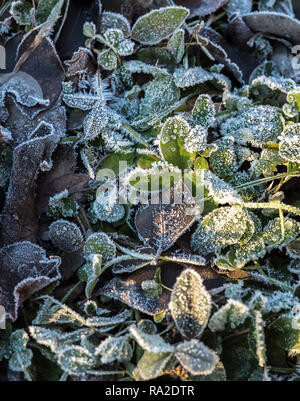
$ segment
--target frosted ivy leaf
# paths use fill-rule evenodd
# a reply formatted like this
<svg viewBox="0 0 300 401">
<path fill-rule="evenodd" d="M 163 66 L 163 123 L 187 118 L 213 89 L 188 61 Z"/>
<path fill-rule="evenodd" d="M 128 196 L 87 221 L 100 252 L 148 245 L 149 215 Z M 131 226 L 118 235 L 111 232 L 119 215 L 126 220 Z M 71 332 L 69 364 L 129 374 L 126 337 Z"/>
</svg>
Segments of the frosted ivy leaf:
<svg viewBox="0 0 300 401">
<path fill-rule="evenodd" d="M 84 375 L 87 370 L 91 369 L 95 366 L 96 362 L 95 358 L 89 350 L 81 346 L 71 345 L 73 346 L 66 346 L 62 348 L 58 354 L 58 363 L 61 368 L 66 372 L 70 374 L 79 375 Z"/>
<path fill-rule="evenodd" d="M 119 362 L 125 362 L 129 361 L 132 357 L 133 353 L 132 347 L 128 341 L 130 339 L 128 335 L 117 337 L 109 337 L 102 341 L 98 347 L 96 348 L 95 355 L 101 355 L 101 361 L 103 364 L 110 363 L 116 360 Z"/>
<path fill-rule="evenodd" d="M 91 110 L 96 104 L 99 100 L 98 96 L 80 92 L 78 93 L 64 93 L 63 98 L 64 102 L 70 107 L 72 108 L 76 108 L 82 110 Z"/>
<path fill-rule="evenodd" d="M 157 354 L 173 352 L 174 350 L 174 346 L 165 342 L 161 336 L 157 334 L 147 334 L 141 330 L 139 329 L 134 325 L 132 325 L 129 329 L 134 338 L 140 346 L 142 348 L 146 351 Z"/>
<path fill-rule="evenodd" d="M 208 327 L 214 332 L 227 330 L 225 329 L 229 328 L 232 330 L 236 329 L 238 326 L 242 325 L 249 314 L 249 310 L 247 306 L 239 301 L 234 300 L 230 298 L 225 305 L 221 307 L 218 311 L 213 314 L 209 322 Z"/>
<path fill-rule="evenodd" d="M 217 147 L 217 149 L 213 150 L 211 154 L 209 159 L 210 165 L 215 174 L 222 178 L 223 178 L 234 173 L 237 168 L 236 163 L 236 158 L 234 142 L 234 138 L 229 136 L 219 140 L 214 143 Z"/>
<path fill-rule="evenodd" d="M 249 339 L 250 347 L 253 343 L 253 348 L 258 360 L 258 365 L 263 368 L 266 364 L 266 350 L 265 335 L 264 331 L 265 323 L 263 319 L 262 314 L 260 311 L 256 310 L 254 312 L 254 317 L 251 330 L 248 336 L 249 336 Z"/>
<path fill-rule="evenodd" d="M 293 6 L 292 1 L 290 0 L 259 0 L 258 5 L 258 10 L 261 11 L 269 11 L 274 12 L 285 13 L 293 17 L 294 17 Z"/>
<path fill-rule="evenodd" d="M 212 196 L 215 201 L 220 204 L 232 203 L 237 204 L 242 204 L 242 198 L 234 188 L 229 184 L 214 174 L 209 170 L 204 170 L 204 177 L 205 187 L 209 190 L 209 195 Z"/>
<path fill-rule="evenodd" d="M 194 105 L 192 112 L 192 117 L 195 122 L 200 125 L 206 128 L 208 128 L 214 124 L 215 120 L 215 109 L 214 104 L 210 96 L 208 95 L 199 95 Z"/>
<path fill-rule="evenodd" d="M 79 207 L 78 203 L 73 199 L 69 197 L 69 194 L 67 189 L 57 194 L 52 197 L 50 197 L 48 205 L 48 214 L 50 214 L 55 217 L 71 217 L 77 214 Z"/>
<path fill-rule="evenodd" d="M 285 217 L 284 220 L 284 237 L 281 228 L 281 221 L 279 217 L 269 222 L 264 229 L 263 237 L 266 244 L 271 247 L 278 245 L 284 246 L 288 243 L 292 241 L 299 235 L 300 231 L 300 223 L 293 219 Z"/>
<path fill-rule="evenodd" d="M 10 12 L 13 17 L 18 24 L 21 25 L 31 25 L 31 18 L 30 11 L 33 7 L 31 3 L 29 2 L 18 1 L 14 1 L 13 3 L 12 1 Z"/>
<path fill-rule="evenodd" d="M 196 125 L 195 127 L 191 129 L 185 138 L 184 143 L 184 148 L 189 152 L 192 154 L 194 152 L 199 152 L 205 150 L 207 147 L 207 136 L 208 134 L 207 129 L 200 125 Z"/>
<path fill-rule="evenodd" d="M 139 361 L 137 365 L 138 374 L 140 375 L 143 380 L 151 380 L 163 375 L 164 370 L 171 358 L 172 354 L 163 352 L 161 353 L 154 353 L 149 351 L 145 351 Z"/>
<path fill-rule="evenodd" d="M 293 162 L 300 163 L 300 123 L 292 125 L 287 125 L 282 134 L 279 138 L 280 142 L 279 143 L 279 155 L 285 160 Z"/>
<path fill-rule="evenodd" d="M 250 142 L 254 146 L 261 147 L 268 142 L 277 142 L 278 137 L 282 131 L 282 123 L 280 119 L 280 115 L 276 108 L 271 106 L 255 106 L 257 107 L 252 107 L 243 112 L 236 117 L 230 118 L 221 125 L 221 133 L 226 136 L 232 136 L 235 138 L 236 142 L 245 145 Z"/>
<path fill-rule="evenodd" d="M 103 33 L 107 31 L 109 28 L 118 29 L 122 31 L 125 37 L 129 36 L 130 32 L 130 24 L 127 18 L 122 15 L 121 14 L 108 11 L 103 11 L 103 12 L 101 16 L 101 20 L 100 31 Z"/>
<path fill-rule="evenodd" d="M 207 375 L 212 373 L 216 366 L 219 361 L 217 354 L 212 350 L 204 345 L 203 343 L 196 340 L 191 340 L 180 344 L 176 347 L 175 356 L 180 361 L 181 365 L 193 375 Z"/>
<path fill-rule="evenodd" d="M 102 101 L 98 101 L 95 105 L 91 111 L 85 118 L 83 124 L 84 134 L 86 139 L 88 140 L 92 140 L 98 136 L 102 131 L 104 129 L 108 122 L 108 117 L 107 112 L 103 105 Z"/>
<path fill-rule="evenodd" d="M 13 350 L 13 351 L 18 352 L 23 351 L 26 347 L 29 340 L 29 337 L 25 330 L 21 329 L 20 329 L 13 332 L 10 337 L 10 344 Z"/>
<path fill-rule="evenodd" d="M 24 350 L 16 352 L 13 354 L 9 361 L 9 367 L 12 371 L 19 372 L 24 372 L 24 370 L 31 366 L 32 361 L 33 353 L 31 349 L 24 349 Z"/>
<path fill-rule="evenodd" d="M 172 33 L 182 25 L 186 18 L 189 14 L 189 10 L 183 7 L 165 7 L 157 10 L 153 10 L 145 15 L 138 18 L 132 29 L 132 38 L 138 41 L 143 44 L 153 45 L 158 43 L 164 39 L 168 38 Z"/>
<path fill-rule="evenodd" d="M 179 117 L 172 117 L 167 120 L 164 124 L 162 128 L 160 140 L 160 149 L 163 156 L 166 161 L 173 164 L 183 170 L 189 168 L 192 164 L 195 158 L 195 153 L 188 152 L 185 146 L 185 142 L 186 138 L 190 131 L 190 126 L 186 121 Z"/>
<path fill-rule="evenodd" d="M 181 61 L 184 54 L 184 30 L 182 29 L 178 29 L 172 36 L 169 40 L 167 46 L 167 48 L 174 58 L 177 64 Z"/>
<path fill-rule="evenodd" d="M 66 220 L 61 219 L 52 223 L 49 227 L 49 236 L 54 245 L 58 247 L 66 252 L 75 252 L 81 249 L 83 245 L 83 238 L 79 227 L 75 224 Z"/>
<path fill-rule="evenodd" d="M 234 14 L 237 13 L 241 15 L 251 12 L 253 4 L 253 0 L 229 0 L 226 7 L 226 11 L 229 18 L 230 17 Z"/>
<path fill-rule="evenodd" d="M 186 70 L 178 69 L 174 74 L 174 80 L 176 85 L 180 88 L 185 88 L 194 86 L 209 81 L 213 80 L 213 75 L 209 72 L 205 70 L 201 67 L 194 67 Z"/>
<path fill-rule="evenodd" d="M 116 253 L 116 247 L 114 242 L 110 239 L 106 233 L 102 232 L 98 232 L 90 235 L 86 241 L 84 247 L 84 255 L 87 260 L 90 256 L 94 254 L 101 254 L 103 259 L 104 264 L 110 261 L 115 257 Z"/>
<path fill-rule="evenodd" d="M 177 102 L 180 98 L 180 90 L 176 86 L 172 77 L 163 75 L 159 75 L 146 86 L 145 91 L 145 97 L 141 100 L 140 109 L 140 114 L 147 116 L 152 115 L 158 113 L 172 105 Z"/>
<path fill-rule="evenodd" d="M 207 324 L 211 309 L 211 298 L 204 285 L 201 276 L 193 270 L 188 269 L 183 271 L 176 281 L 176 283 L 171 296 L 170 306 L 171 314 L 178 329 L 183 336 L 189 339 L 201 336 Z"/>
<path fill-rule="evenodd" d="M 104 68 L 106 70 L 112 70 L 116 69 L 118 65 L 118 61 L 117 57 L 113 51 L 111 50 L 102 50 L 98 55 L 98 64 Z"/>
</svg>

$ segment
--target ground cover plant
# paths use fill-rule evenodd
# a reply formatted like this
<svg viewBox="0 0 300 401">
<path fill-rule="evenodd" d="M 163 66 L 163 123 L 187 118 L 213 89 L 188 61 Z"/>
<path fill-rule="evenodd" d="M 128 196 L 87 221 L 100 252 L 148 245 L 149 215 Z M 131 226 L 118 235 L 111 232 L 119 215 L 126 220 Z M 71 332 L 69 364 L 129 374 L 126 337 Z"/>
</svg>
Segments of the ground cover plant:
<svg viewBox="0 0 300 401">
<path fill-rule="evenodd" d="M 122 0 L 118 1 L 26 0 L 0 2 L 1 73 L 0 78 L 0 326 L 0 379 L 38 381 L 150 380 L 189 381 L 299 381 L 300 331 L 300 120 L 299 2 L 288 0 L 173 0 Z"/>
</svg>

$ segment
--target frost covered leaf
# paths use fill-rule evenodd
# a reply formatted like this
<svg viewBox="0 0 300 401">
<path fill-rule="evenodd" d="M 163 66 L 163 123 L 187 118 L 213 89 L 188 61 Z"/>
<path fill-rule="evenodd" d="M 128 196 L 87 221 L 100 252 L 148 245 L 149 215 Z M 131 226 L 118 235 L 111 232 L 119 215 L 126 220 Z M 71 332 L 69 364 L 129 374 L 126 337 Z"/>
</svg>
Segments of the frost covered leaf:
<svg viewBox="0 0 300 401">
<path fill-rule="evenodd" d="M 180 361 L 181 365 L 193 375 L 208 375 L 212 373 L 216 366 L 219 361 L 217 354 L 212 350 L 205 346 L 203 343 L 196 340 L 192 340 L 184 342 L 176 347 L 175 356 Z"/>
<path fill-rule="evenodd" d="M 149 83 L 145 89 L 145 97 L 141 100 L 140 109 L 140 114 L 145 116 L 149 116 L 153 117 L 153 114 L 157 114 L 165 110 L 174 105 L 180 98 L 180 90 L 176 86 L 172 77 L 163 75 L 159 75 L 153 80 Z"/>
<path fill-rule="evenodd" d="M 143 44 L 153 45 L 158 43 L 164 39 L 168 38 L 172 33 L 182 25 L 189 13 L 187 9 L 183 7 L 167 7 L 154 10 L 147 14 L 139 18 L 134 25 L 132 29 L 132 38 L 138 41 Z"/>
<path fill-rule="evenodd" d="M 112 70 L 116 69 L 118 65 L 118 61 L 117 57 L 113 51 L 111 50 L 104 50 L 98 54 L 98 64 L 104 68 L 106 70 Z"/>
<path fill-rule="evenodd" d="M 17 1 L 12 2 L 12 3 L 10 12 L 15 20 L 19 25 L 30 25 L 31 23 L 30 11 L 32 7 L 32 3 L 29 2 Z"/>
<path fill-rule="evenodd" d="M 108 188 L 104 184 L 104 189 L 103 191 L 99 189 L 97 192 L 97 196 L 95 201 L 93 204 L 93 210 L 97 218 L 101 221 L 106 221 L 110 223 L 116 222 L 120 220 L 124 217 L 125 213 L 125 209 L 124 205 L 120 204 L 118 201 L 118 194 L 116 186 L 112 185 Z"/>
<path fill-rule="evenodd" d="M 247 212 L 240 206 L 228 206 L 226 207 L 221 207 L 212 211 L 204 217 L 198 228 L 193 235 L 191 243 L 192 249 L 203 255 L 216 251 L 220 248 L 230 245 L 236 244 L 245 239 L 244 235 L 248 234 L 249 224 L 251 224 L 251 219 Z"/>
<path fill-rule="evenodd" d="M 13 164 L 10 184 L 1 217 L 2 228 L 1 237 L 3 244 L 12 243 L 19 240 L 25 240 L 36 241 L 37 227 L 38 222 L 35 213 L 35 199 L 32 187 L 39 171 L 46 171 L 50 169 L 52 165 L 51 156 L 60 137 L 51 134 L 44 137 L 33 139 L 18 146 L 14 149 L 13 156 Z"/>
<path fill-rule="evenodd" d="M 0 257 L 1 261 L 0 270 L 0 304 L 4 306 L 8 315 L 12 320 L 16 320 L 19 307 L 25 299 L 29 298 L 34 293 L 40 290 L 53 282 L 57 281 L 60 277 L 58 267 L 60 264 L 60 257 L 47 258 L 46 253 L 42 248 L 37 245 L 25 241 L 3 247 L 0 251 Z"/>
<path fill-rule="evenodd" d="M 190 87 L 210 81 L 214 79 L 214 78 L 212 74 L 201 67 L 194 67 L 186 70 L 179 69 L 175 71 L 174 76 L 175 84 L 180 88 L 185 88 Z"/>
<path fill-rule="evenodd" d="M 229 184 L 214 174 L 209 170 L 204 170 L 204 177 L 205 187 L 208 189 L 209 193 L 218 204 L 227 204 L 225 203 L 234 204 L 242 204 L 242 199 L 236 190 Z"/>
<path fill-rule="evenodd" d="M 25 369 L 31 366 L 32 361 L 33 353 L 30 349 L 24 349 L 24 350 L 17 352 L 15 352 L 12 356 L 9 361 L 9 368 L 14 371 L 17 372 L 24 372 Z"/>
<path fill-rule="evenodd" d="M 258 10 L 261 11 L 268 11 L 272 12 L 285 13 L 293 17 L 294 17 L 293 7 L 292 0 L 259 0 L 258 5 Z"/>
<path fill-rule="evenodd" d="M 122 31 L 125 37 L 129 36 L 130 32 L 130 24 L 127 18 L 122 15 L 118 13 L 107 11 L 103 11 L 102 15 L 101 16 L 101 20 L 100 31 L 103 33 L 112 28 L 114 29 L 118 29 Z"/>
<path fill-rule="evenodd" d="M 96 349 L 95 354 L 97 355 L 101 355 L 101 361 L 103 364 L 110 363 L 117 360 L 119 362 L 127 362 L 132 358 L 133 352 L 132 348 L 129 342 L 129 338 L 126 334 L 125 336 L 115 337 L 111 336 L 102 341 Z"/>
<path fill-rule="evenodd" d="M 253 4 L 253 0 L 229 0 L 226 7 L 226 11 L 229 18 L 230 17 L 234 14 L 237 13 L 241 15 L 250 13 L 252 9 Z"/>
<path fill-rule="evenodd" d="M 198 1 L 192 0 L 176 0 L 175 2 L 176 4 L 184 6 L 190 9 L 190 13 L 189 18 L 192 18 L 196 16 L 205 16 L 213 13 L 226 4 L 228 0 L 196 0 Z"/>
<path fill-rule="evenodd" d="M 285 14 L 274 12 L 261 11 L 263 12 L 255 12 L 242 16 L 247 25 L 255 32 L 260 32 L 274 35 L 280 37 L 282 37 L 290 41 L 295 44 L 299 43 L 300 31 L 300 22 L 297 20 Z"/>
<path fill-rule="evenodd" d="M 237 168 L 236 157 L 234 142 L 234 137 L 225 137 L 220 140 L 215 142 L 217 148 L 211 152 L 210 159 L 209 158 L 210 165 L 215 174 L 221 178 L 228 176 L 234 173 Z"/>
<path fill-rule="evenodd" d="M 290 315 L 285 315 L 283 314 L 271 324 L 269 334 L 273 338 L 274 338 L 276 342 L 280 347 L 289 352 L 290 355 L 293 356 L 300 354 L 300 331 L 294 323 L 298 318 L 294 318 Z"/>
<path fill-rule="evenodd" d="M 63 99 L 66 104 L 67 105 L 72 108 L 76 108 L 82 110 L 89 110 L 93 109 L 93 108 L 99 100 L 99 97 L 95 95 L 88 94 L 79 92 L 80 93 L 64 93 L 63 98 Z"/>
<path fill-rule="evenodd" d="M 300 231 L 300 224 L 295 219 L 285 217 L 283 222 L 284 228 L 284 234 L 282 231 L 281 220 L 278 218 L 272 220 L 266 225 L 264 229 L 263 238 L 265 242 L 269 247 L 273 247 L 277 245 L 284 246 L 295 239 L 299 235 Z"/>
<path fill-rule="evenodd" d="M 182 29 L 178 29 L 172 36 L 169 40 L 167 46 L 167 48 L 172 55 L 176 61 L 176 63 L 180 63 L 184 54 L 184 30 Z"/>
<path fill-rule="evenodd" d="M 198 124 L 206 128 L 208 128 L 214 124 L 215 120 L 215 108 L 211 98 L 209 95 L 199 95 L 194 105 L 194 107 L 192 111 L 192 116 L 194 121 Z"/>
<path fill-rule="evenodd" d="M 75 224 L 66 220 L 61 219 L 52 223 L 49 227 L 49 234 L 50 238 L 54 245 L 58 247 L 66 252 L 75 252 L 81 249 L 83 245 L 83 238 L 79 227 Z"/>
<path fill-rule="evenodd" d="M 163 372 L 171 358 L 172 354 L 168 353 L 154 353 L 150 351 L 145 351 L 142 356 L 137 365 L 138 372 L 143 380 L 151 380 L 163 375 Z"/>
<path fill-rule="evenodd" d="M 300 163 L 300 124 L 295 124 L 293 125 L 288 125 L 283 131 L 279 139 L 280 140 L 279 145 L 279 155 L 285 160 L 293 162 Z"/>
<path fill-rule="evenodd" d="M 171 314 L 178 329 L 183 336 L 189 339 L 201 336 L 207 324 L 211 309 L 211 298 L 204 285 L 202 279 L 199 274 L 192 270 L 187 269 L 178 277 L 171 296 L 170 308 Z"/>
<path fill-rule="evenodd" d="M 108 122 L 108 117 L 107 112 L 105 109 L 102 101 L 98 101 L 95 105 L 91 111 L 85 118 L 83 124 L 85 138 L 88 140 L 92 140 L 98 136 L 102 131 L 104 129 Z"/>
<path fill-rule="evenodd" d="M 259 106 L 255 107 L 251 107 L 237 116 L 229 119 L 221 125 L 221 134 L 234 137 L 237 143 L 244 144 L 250 143 L 254 146 L 261 147 L 268 142 L 277 142 L 277 139 L 282 131 L 282 123 L 280 119 L 280 115 L 276 108 L 271 106 Z"/>
<path fill-rule="evenodd" d="M 29 340 L 29 337 L 25 330 L 20 329 L 13 332 L 10 337 L 10 344 L 12 347 L 13 351 L 17 352 L 25 349 Z"/>
<path fill-rule="evenodd" d="M 112 260 L 116 255 L 116 246 L 114 242 L 110 239 L 106 233 L 102 232 L 98 232 L 90 235 L 87 239 L 84 246 L 84 257 L 88 260 L 90 256 L 94 254 L 98 254 L 102 255 L 103 262 L 104 264 Z"/>
<path fill-rule="evenodd" d="M 139 236 L 144 243 L 162 251 L 166 250 L 172 246 L 176 241 L 192 224 L 195 220 L 195 215 L 190 214 L 191 209 L 193 208 L 193 204 L 186 203 L 184 202 L 176 204 L 161 204 L 162 200 L 160 198 L 160 204 L 150 204 L 139 208 L 135 216 L 135 223 Z"/>
<path fill-rule="evenodd" d="M 249 341 L 250 345 L 253 344 L 253 348 L 258 360 L 258 365 L 263 368 L 266 364 L 266 346 L 264 329 L 265 325 L 261 312 L 255 309 L 254 314 L 253 321 L 251 330 L 249 334 Z"/>
<path fill-rule="evenodd" d="M 192 164 L 196 156 L 194 152 L 192 153 L 188 152 L 185 145 L 185 139 L 188 135 L 190 131 L 190 127 L 188 123 L 184 120 L 179 117 L 174 117 L 168 119 L 164 124 L 161 132 L 160 145 L 160 149 L 163 156 L 166 161 L 173 164 L 183 170 L 189 168 Z"/>
<path fill-rule="evenodd" d="M 84 375 L 87 369 L 91 369 L 95 366 L 96 362 L 95 358 L 90 351 L 83 347 L 74 345 L 72 346 L 66 346 L 62 348 L 58 354 L 58 363 L 62 369 L 66 372 L 70 374 L 79 375 Z"/>
<path fill-rule="evenodd" d="M 49 199 L 48 210 L 48 214 L 49 214 L 55 217 L 71 217 L 77 214 L 79 207 L 78 203 L 73 199 L 69 197 L 68 189 L 63 191 L 55 195 Z"/>
<path fill-rule="evenodd" d="M 223 331 L 229 328 L 232 330 L 236 329 L 239 326 L 244 323 L 245 319 L 249 316 L 249 310 L 247 306 L 239 301 L 234 300 L 230 298 L 225 305 L 221 307 L 218 311 L 213 314 L 209 322 L 208 326 L 213 332 L 219 331 Z"/>
<path fill-rule="evenodd" d="M 161 336 L 157 334 L 147 334 L 133 325 L 129 328 L 130 332 L 134 337 L 134 338 L 140 346 L 142 348 L 146 351 L 151 352 L 156 354 L 172 352 L 175 350 L 174 346 L 165 342 Z"/>
</svg>

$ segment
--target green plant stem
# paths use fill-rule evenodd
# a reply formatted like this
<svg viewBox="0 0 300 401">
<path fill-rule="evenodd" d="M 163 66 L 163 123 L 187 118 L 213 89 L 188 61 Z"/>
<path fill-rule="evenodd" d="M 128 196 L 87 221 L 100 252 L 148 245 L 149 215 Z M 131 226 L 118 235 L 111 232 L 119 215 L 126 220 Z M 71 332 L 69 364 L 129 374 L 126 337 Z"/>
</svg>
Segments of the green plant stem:
<svg viewBox="0 0 300 401">
<path fill-rule="evenodd" d="M 293 172 L 278 174 L 274 176 L 270 177 L 267 177 L 253 181 L 248 182 L 248 183 L 243 184 L 233 187 L 236 189 L 241 189 L 253 186 L 259 185 L 263 183 L 272 181 L 278 179 L 285 178 L 300 177 L 300 174 L 298 170 L 297 172 Z"/>
<path fill-rule="evenodd" d="M 267 203 L 261 202 L 263 203 L 245 202 L 247 203 L 241 204 L 242 207 L 252 209 L 275 209 L 288 212 L 294 214 L 298 216 L 300 216 L 300 209 L 289 205 L 277 203 Z"/>
</svg>

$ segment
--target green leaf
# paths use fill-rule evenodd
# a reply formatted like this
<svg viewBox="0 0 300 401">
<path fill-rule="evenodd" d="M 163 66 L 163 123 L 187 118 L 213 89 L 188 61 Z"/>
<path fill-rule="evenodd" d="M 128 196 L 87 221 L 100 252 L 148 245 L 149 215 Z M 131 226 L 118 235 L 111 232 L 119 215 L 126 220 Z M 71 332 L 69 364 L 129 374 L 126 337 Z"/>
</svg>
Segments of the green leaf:
<svg viewBox="0 0 300 401">
<path fill-rule="evenodd" d="M 116 253 L 116 247 L 114 242 L 110 239 L 106 233 L 102 232 L 97 232 L 99 233 L 94 233 L 89 236 L 86 241 L 84 247 L 84 257 L 88 260 L 90 256 L 94 254 L 98 254 L 102 255 L 103 262 L 104 264 L 110 261 L 115 257 Z"/>
<path fill-rule="evenodd" d="M 110 363 L 116 360 L 120 362 L 125 362 L 129 361 L 132 357 L 133 351 L 131 346 L 128 341 L 129 340 L 128 336 L 112 337 L 110 336 L 101 342 L 97 348 L 95 354 L 97 355 L 101 355 L 101 361 L 103 364 Z"/>
<path fill-rule="evenodd" d="M 199 274 L 192 270 L 188 269 L 183 271 L 177 279 L 176 283 L 171 296 L 170 306 L 171 314 L 178 329 L 183 336 L 189 339 L 201 336 L 207 324 L 210 315 L 211 307 L 211 298 L 205 287 Z"/>
<path fill-rule="evenodd" d="M 248 317 L 249 313 L 248 307 L 239 301 L 233 300 L 234 299 L 229 299 L 226 304 L 213 314 L 209 322 L 209 327 L 213 332 L 222 331 L 226 330 L 226 328 L 230 328 L 232 330 L 236 329 L 239 326 L 244 323 L 245 319 Z"/>
<path fill-rule="evenodd" d="M 285 160 L 292 162 L 300 163 L 300 123 L 292 125 L 287 125 L 279 138 L 280 139 L 279 146 L 279 155 Z"/>
<path fill-rule="evenodd" d="M 199 95 L 194 105 L 194 107 L 192 111 L 192 115 L 193 119 L 196 123 L 201 125 L 206 128 L 208 128 L 214 124 L 215 120 L 215 109 L 214 104 L 210 96 L 208 95 Z"/>
<path fill-rule="evenodd" d="M 189 134 L 190 130 L 190 126 L 186 121 L 179 117 L 172 117 L 167 120 L 163 126 L 161 134 L 160 142 L 160 146 L 161 152 L 164 158 L 167 162 L 171 163 L 176 166 L 183 170 L 191 167 L 196 157 L 195 152 L 191 153 L 186 150 L 185 145 L 185 137 Z"/>
<path fill-rule="evenodd" d="M 102 66 L 105 70 L 112 70 L 116 69 L 118 65 L 118 61 L 117 57 L 113 51 L 109 49 L 110 50 L 106 49 L 108 50 L 104 50 L 98 54 L 98 64 Z"/>
<path fill-rule="evenodd" d="M 96 361 L 90 351 L 83 347 L 74 345 L 72 346 L 66 346 L 62 348 L 58 354 L 58 363 L 62 369 L 66 372 L 70 374 L 81 375 L 85 374 L 86 370 L 91 369 L 95 366 Z"/>
<path fill-rule="evenodd" d="M 30 2 L 16 1 L 12 3 L 11 8 L 11 13 L 16 22 L 20 25 L 31 25 L 31 22 L 30 11 L 32 7 L 32 3 Z"/>
<path fill-rule="evenodd" d="M 169 353 L 153 353 L 149 351 L 145 351 L 142 357 L 139 361 L 137 365 L 139 375 L 140 375 L 143 380 L 151 380 L 156 378 L 162 375 L 164 370 L 172 355 Z"/>
<path fill-rule="evenodd" d="M 153 45 L 158 43 L 164 39 L 168 38 L 172 33 L 182 25 L 189 13 L 188 9 L 181 7 L 167 7 L 154 10 L 138 18 L 132 29 L 132 38 L 138 41 L 143 44 Z"/>
<path fill-rule="evenodd" d="M 129 330 L 132 335 L 139 345 L 142 348 L 146 351 L 156 354 L 172 352 L 174 351 L 174 346 L 165 342 L 161 336 L 157 334 L 147 334 L 143 331 L 139 329 L 134 325 L 132 325 Z"/>
<path fill-rule="evenodd" d="M 127 18 L 122 15 L 121 14 L 108 11 L 103 11 L 101 17 L 101 25 L 100 29 L 103 34 L 106 31 L 111 28 L 118 29 L 122 31 L 125 37 L 128 37 L 130 33 L 130 24 Z"/>
<path fill-rule="evenodd" d="M 183 29 L 178 29 L 172 36 L 169 40 L 167 46 L 167 48 L 174 58 L 177 64 L 181 61 L 184 54 L 184 34 L 185 34 Z"/>
<path fill-rule="evenodd" d="M 124 37 L 123 32 L 119 29 L 111 29 L 113 28 L 109 29 L 104 33 L 104 37 L 109 44 L 115 47 L 116 46 L 122 41 L 123 41 Z"/>
<path fill-rule="evenodd" d="M 24 350 L 16 352 L 12 356 L 9 361 L 9 368 L 14 371 L 17 372 L 24 372 L 25 369 L 31 366 L 32 356 L 33 358 L 33 352 L 29 349 L 24 349 Z"/>
<path fill-rule="evenodd" d="M 207 375 L 211 374 L 214 370 L 216 366 L 219 361 L 217 354 L 212 350 L 205 346 L 203 343 L 196 340 L 191 340 L 191 341 L 180 343 L 176 348 L 175 354 L 176 358 L 180 361 L 181 365 L 193 375 Z"/>
</svg>

